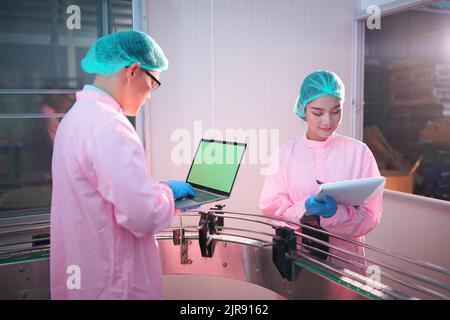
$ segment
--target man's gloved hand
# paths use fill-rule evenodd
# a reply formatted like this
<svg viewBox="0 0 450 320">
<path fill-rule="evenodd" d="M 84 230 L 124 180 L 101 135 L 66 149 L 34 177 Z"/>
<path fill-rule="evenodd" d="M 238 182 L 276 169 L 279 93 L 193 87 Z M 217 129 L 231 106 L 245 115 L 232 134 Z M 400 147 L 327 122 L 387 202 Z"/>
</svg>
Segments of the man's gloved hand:
<svg viewBox="0 0 450 320">
<path fill-rule="evenodd" d="M 337 209 L 337 205 L 333 198 L 327 195 L 323 196 L 319 202 L 316 198 L 316 195 L 313 195 L 305 201 L 305 207 L 308 213 L 312 215 L 321 216 L 328 218 L 332 217 L 336 213 Z"/>
<path fill-rule="evenodd" d="M 173 180 L 168 180 L 170 181 L 163 182 L 165 183 L 170 187 L 173 193 L 175 201 L 176 200 L 188 196 L 195 197 L 196 194 L 194 188 L 189 184 L 185 182 Z"/>
</svg>

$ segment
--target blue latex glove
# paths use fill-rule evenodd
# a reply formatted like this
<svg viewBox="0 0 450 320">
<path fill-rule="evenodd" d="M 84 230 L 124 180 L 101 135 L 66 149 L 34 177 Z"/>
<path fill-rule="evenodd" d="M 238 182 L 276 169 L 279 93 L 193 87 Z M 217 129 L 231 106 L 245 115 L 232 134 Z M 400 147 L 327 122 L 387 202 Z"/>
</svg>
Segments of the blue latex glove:
<svg viewBox="0 0 450 320">
<path fill-rule="evenodd" d="M 326 218 L 330 218 L 336 213 L 337 209 L 337 205 L 333 198 L 327 195 L 323 196 L 319 202 L 316 198 L 316 195 L 313 195 L 305 201 L 305 207 L 308 213 L 312 215 L 318 216 L 322 216 Z"/>
<path fill-rule="evenodd" d="M 190 196 L 194 198 L 196 194 L 194 188 L 189 184 L 185 182 L 172 180 L 170 180 L 165 182 L 171 189 L 173 193 L 175 200 L 181 198 Z"/>
</svg>

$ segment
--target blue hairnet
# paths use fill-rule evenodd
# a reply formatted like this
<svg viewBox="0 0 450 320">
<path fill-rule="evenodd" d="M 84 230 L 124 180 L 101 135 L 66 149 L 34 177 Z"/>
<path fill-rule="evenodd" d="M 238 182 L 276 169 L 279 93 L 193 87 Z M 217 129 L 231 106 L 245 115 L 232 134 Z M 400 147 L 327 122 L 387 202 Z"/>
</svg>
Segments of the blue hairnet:
<svg viewBox="0 0 450 320">
<path fill-rule="evenodd" d="M 343 83 L 339 76 L 333 72 L 319 70 L 308 75 L 304 80 L 301 86 L 299 95 L 294 107 L 294 113 L 302 119 L 306 119 L 305 114 L 306 107 L 308 103 L 322 96 L 331 95 L 343 101 L 345 100 L 345 88 Z"/>
<path fill-rule="evenodd" d="M 142 32 L 132 30 L 116 32 L 98 39 L 88 51 L 85 57 L 81 62 L 81 66 L 84 71 L 88 73 L 101 74 L 105 76 L 113 75 L 123 68 L 136 62 L 140 63 L 141 69 L 161 71 L 168 69 L 168 61 L 159 45 L 148 35 Z"/>
</svg>

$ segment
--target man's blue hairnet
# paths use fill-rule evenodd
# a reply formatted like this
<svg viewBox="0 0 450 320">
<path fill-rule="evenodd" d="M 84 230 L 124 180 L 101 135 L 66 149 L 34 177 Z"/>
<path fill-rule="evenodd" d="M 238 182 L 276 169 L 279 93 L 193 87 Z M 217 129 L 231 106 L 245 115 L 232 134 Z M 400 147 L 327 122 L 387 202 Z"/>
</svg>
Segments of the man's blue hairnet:
<svg viewBox="0 0 450 320">
<path fill-rule="evenodd" d="M 125 31 L 116 32 L 98 39 L 88 51 L 85 57 L 81 62 L 81 66 L 84 71 L 88 73 L 101 74 L 105 76 L 113 75 L 123 68 L 136 62 L 140 63 L 141 68 L 148 70 L 162 71 L 168 69 L 168 61 L 159 45 L 147 34 L 139 31 L 129 30 Z"/>
<path fill-rule="evenodd" d="M 305 112 L 307 104 L 312 101 L 322 96 L 331 95 L 343 101 L 345 100 L 345 87 L 338 75 L 333 72 L 319 70 L 308 75 L 304 80 L 301 86 L 299 95 L 297 101 L 294 106 L 294 113 L 301 118 L 305 120 L 306 119 Z"/>
</svg>

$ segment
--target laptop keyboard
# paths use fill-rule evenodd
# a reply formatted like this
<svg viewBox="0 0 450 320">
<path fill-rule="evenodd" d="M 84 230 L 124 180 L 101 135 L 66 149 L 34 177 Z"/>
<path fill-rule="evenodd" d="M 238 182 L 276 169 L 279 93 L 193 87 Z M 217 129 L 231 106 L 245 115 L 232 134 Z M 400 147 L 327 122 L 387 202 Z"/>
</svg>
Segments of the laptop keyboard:
<svg viewBox="0 0 450 320">
<path fill-rule="evenodd" d="M 218 199 L 218 196 L 210 193 L 208 193 L 198 189 L 195 189 L 196 193 L 196 195 L 194 199 L 195 201 L 200 202 L 210 201 L 211 200 Z"/>
</svg>

